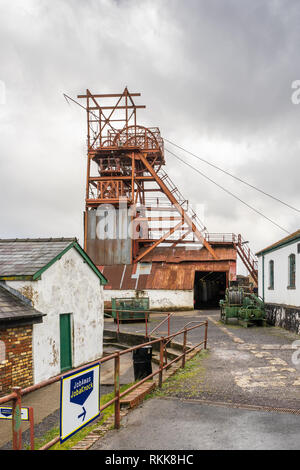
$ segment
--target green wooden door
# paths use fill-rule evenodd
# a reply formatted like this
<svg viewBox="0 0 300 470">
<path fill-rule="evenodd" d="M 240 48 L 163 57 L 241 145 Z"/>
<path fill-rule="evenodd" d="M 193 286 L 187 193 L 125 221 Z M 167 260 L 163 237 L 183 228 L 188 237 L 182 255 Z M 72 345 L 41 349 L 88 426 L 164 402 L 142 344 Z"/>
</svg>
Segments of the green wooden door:
<svg viewBox="0 0 300 470">
<path fill-rule="evenodd" d="M 71 314 L 61 314 L 60 317 L 60 364 L 62 372 L 72 368 L 72 356 L 71 333 Z"/>
</svg>

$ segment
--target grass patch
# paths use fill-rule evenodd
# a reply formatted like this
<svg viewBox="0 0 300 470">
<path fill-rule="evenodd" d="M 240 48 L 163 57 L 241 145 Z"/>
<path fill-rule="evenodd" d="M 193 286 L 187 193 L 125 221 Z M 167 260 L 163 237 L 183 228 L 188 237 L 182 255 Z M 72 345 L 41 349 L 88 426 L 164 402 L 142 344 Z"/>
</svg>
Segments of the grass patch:
<svg viewBox="0 0 300 470">
<path fill-rule="evenodd" d="M 203 382 L 206 370 L 205 366 L 203 365 L 203 361 L 209 354 L 209 350 L 205 350 L 203 349 L 192 358 L 186 362 L 185 367 L 177 370 L 176 373 L 164 382 L 161 389 L 156 389 L 145 398 L 163 397 L 175 395 L 182 392 L 191 397 L 199 393 L 199 387 Z"/>
<path fill-rule="evenodd" d="M 105 422 L 108 418 L 114 414 L 114 403 L 101 412 L 101 417 L 94 422 L 79 431 L 62 444 L 58 443 L 51 447 L 51 450 L 69 450 L 89 434 Z M 59 435 L 59 425 L 50 430 L 41 438 L 35 439 L 35 450 L 37 450 L 44 445 Z M 114 397 L 114 392 L 110 393 L 102 396 L 100 400 L 100 405 L 103 406 Z M 120 392 L 122 392 L 129 388 L 133 384 L 127 384 L 120 387 Z M 101 432 L 99 432 L 99 437 L 101 436 Z M 27 446 L 27 450 L 30 448 Z"/>
</svg>

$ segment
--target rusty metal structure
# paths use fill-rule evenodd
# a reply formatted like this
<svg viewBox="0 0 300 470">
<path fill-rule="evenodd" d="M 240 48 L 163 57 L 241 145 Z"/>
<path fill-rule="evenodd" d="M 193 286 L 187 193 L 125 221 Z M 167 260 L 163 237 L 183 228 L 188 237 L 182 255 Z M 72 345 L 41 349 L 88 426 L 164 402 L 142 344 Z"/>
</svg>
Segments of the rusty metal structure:
<svg viewBox="0 0 300 470">
<path fill-rule="evenodd" d="M 204 276 L 215 281 L 222 276 L 223 290 L 236 275 L 236 258 L 238 253 L 256 283 L 257 279 L 256 260 L 245 246 L 240 235 L 228 234 L 210 234 L 202 222 L 165 171 L 164 143 L 158 128 L 141 126 L 137 120 L 137 111 L 146 107 L 134 101 L 141 93 L 130 93 L 127 86 L 121 94 L 93 94 L 88 90 L 77 97 L 84 100 L 87 113 L 87 160 L 86 207 L 84 217 L 84 244 L 85 250 L 110 281 L 106 289 L 194 289 L 196 272 L 203 273 L 196 276 L 200 279 Z"/>
</svg>

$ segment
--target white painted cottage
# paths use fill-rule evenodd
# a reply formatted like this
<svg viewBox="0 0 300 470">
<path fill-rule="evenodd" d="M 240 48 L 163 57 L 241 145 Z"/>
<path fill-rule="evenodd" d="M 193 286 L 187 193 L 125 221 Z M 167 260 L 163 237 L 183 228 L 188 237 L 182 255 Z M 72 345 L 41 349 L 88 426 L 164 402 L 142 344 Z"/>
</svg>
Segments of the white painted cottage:
<svg viewBox="0 0 300 470">
<path fill-rule="evenodd" d="M 60 239 L 30 239 L 0 240 L 0 281 L 5 282 L 5 287 L 13 291 L 18 292 L 30 300 L 33 308 L 44 315 L 41 323 L 33 323 L 32 330 L 33 383 L 38 383 L 62 372 L 89 362 L 101 357 L 103 352 L 104 305 L 103 294 L 103 286 L 107 281 L 75 239 L 62 238 Z"/>
<path fill-rule="evenodd" d="M 269 322 L 274 324 L 296 332 L 300 335 L 300 229 L 292 234 L 265 248 L 257 253 L 258 259 L 258 293 L 264 300 Z"/>
</svg>

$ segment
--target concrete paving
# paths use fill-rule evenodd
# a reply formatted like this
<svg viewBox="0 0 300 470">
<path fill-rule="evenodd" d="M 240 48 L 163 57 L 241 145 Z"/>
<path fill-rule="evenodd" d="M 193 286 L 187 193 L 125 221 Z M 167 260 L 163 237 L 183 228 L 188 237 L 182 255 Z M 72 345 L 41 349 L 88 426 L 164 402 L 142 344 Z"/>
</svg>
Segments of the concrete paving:
<svg viewBox="0 0 300 470">
<path fill-rule="evenodd" d="M 180 389 L 170 390 L 170 395 L 185 398 L 205 399 L 209 401 L 248 404 L 281 408 L 300 409 L 300 369 L 292 361 L 294 340 L 300 340 L 298 335 L 276 327 L 254 327 L 245 328 L 234 323 L 225 325 L 219 321 L 219 310 L 204 310 L 194 312 L 176 313 L 171 320 L 171 333 L 177 331 L 190 321 L 199 321 L 208 320 L 208 346 L 210 353 L 201 363 L 198 373 L 191 380 L 187 379 Z M 188 333 L 188 341 L 194 344 L 200 341 L 203 337 L 203 329 L 195 329 Z M 141 332 L 144 325 L 132 324 L 121 324 L 121 331 Z M 166 324 L 157 330 L 157 335 L 165 335 Z M 151 329 L 162 320 L 154 317 L 151 321 Z M 115 324 L 109 323 L 108 328 L 115 328 Z M 183 339 L 178 337 L 179 341 Z"/>
<path fill-rule="evenodd" d="M 117 431 L 111 431 L 93 445 L 89 450 L 213 450 L 299 450 L 299 432 L 300 416 L 289 414 L 271 412 L 251 411 L 220 406 L 212 406 L 176 399 L 169 400 L 161 399 L 150 399 L 138 408 L 129 413 L 123 420 L 121 429 Z"/>
</svg>

